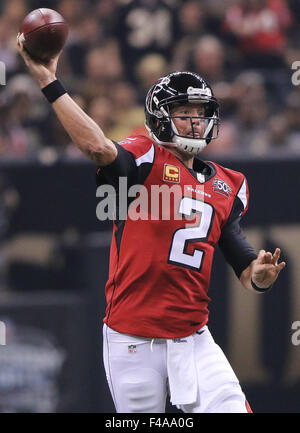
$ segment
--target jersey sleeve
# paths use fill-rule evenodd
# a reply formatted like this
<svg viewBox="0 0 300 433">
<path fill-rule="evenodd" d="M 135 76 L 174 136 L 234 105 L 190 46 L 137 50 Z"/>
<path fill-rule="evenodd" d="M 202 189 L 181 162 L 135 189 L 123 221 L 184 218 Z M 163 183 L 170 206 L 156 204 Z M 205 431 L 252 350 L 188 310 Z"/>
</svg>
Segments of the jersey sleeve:
<svg viewBox="0 0 300 433">
<path fill-rule="evenodd" d="M 247 212 L 249 203 L 249 190 L 247 181 L 244 175 L 243 177 L 239 187 L 238 188 L 233 204 L 230 214 L 225 225 L 229 225 L 236 219 L 241 217 Z"/>
<path fill-rule="evenodd" d="M 117 149 L 117 157 L 111 164 L 102 167 L 98 167 L 96 175 L 96 180 L 97 186 L 104 184 L 109 184 L 113 186 L 118 190 L 119 182 L 120 177 L 127 177 L 127 188 L 135 184 L 143 184 L 151 170 L 153 165 L 155 154 L 154 143 L 146 137 L 136 137 L 134 138 L 129 138 L 119 143 L 114 142 Z"/>
<path fill-rule="evenodd" d="M 240 225 L 240 221 L 242 217 L 248 209 L 249 197 L 249 191 L 246 178 L 243 176 L 242 181 L 237 191 L 231 211 L 226 223 L 223 227 L 219 241 L 219 246 L 224 256 L 226 261 L 230 264 L 238 278 L 239 278 L 244 269 L 248 267 L 253 260 L 257 258 L 257 253 L 247 240 L 245 235 Z"/>
</svg>

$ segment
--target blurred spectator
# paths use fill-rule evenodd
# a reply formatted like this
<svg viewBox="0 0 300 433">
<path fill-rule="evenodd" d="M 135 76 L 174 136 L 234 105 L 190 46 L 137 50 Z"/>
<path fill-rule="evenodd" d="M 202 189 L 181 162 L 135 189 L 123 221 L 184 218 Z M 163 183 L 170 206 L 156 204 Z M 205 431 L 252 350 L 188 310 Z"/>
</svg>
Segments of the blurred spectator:
<svg viewBox="0 0 300 433">
<path fill-rule="evenodd" d="M 262 137 L 263 137 L 266 130 L 266 122 L 268 114 L 268 107 L 263 76 L 254 72 L 243 72 L 234 83 L 237 107 L 237 121 L 236 123 L 238 132 L 239 148 L 239 152 L 259 154 L 264 153 Z"/>
<path fill-rule="evenodd" d="M 300 124 L 299 120 L 300 112 L 300 101 L 298 92 L 292 92 L 287 99 L 287 105 L 286 109 L 278 114 L 272 115 L 268 120 L 264 135 L 260 136 L 260 148 L 255 152 L 272 156 L 278 154 L 285 156 L 288 154 L 300 154 Z"/>
<path fill-rule="evenodd" d="M 90 49 L 103 41 L 102 27 L 96 14 L 89 4 L 89 2 L 84 2 L 81 0 L 61 0 L 58 5 L 58 10 L 69 24 L 69 35 L 65 49 L 71 68 L 73 74 L 81 79 L 84 74 L 84 60 Z"/>
<path fill-rule="evenodd" d="M 183 3 L 179 11 L 178 16 L 179 34 L 178 41 L 175 45 L 173 52 L 172 65 L 171 70 L 184 70 L 188 68 L 188 63 L 197 42 L 200 36 L 204 35 L 205 31 L 205 11 L 203 5 L 199 2 L 194 0 L 190 0 Z"/>
<path fill-rule="evenodd" d="M 95 14 L 97 17 L 99 25 L 103 27 L 105 35 L 109 37 L 114 36 L 114 31 L 116 24 L 118 10 L 120 6 L 119 7 L 120 0 L 95 0 Z"/>
<path fill-rule="evenodd" d="M 239 140 L 238 133 L 237 129 L 232 121 L 228 120 L 221 120 L 220 125 L 219 135 L 217 139 L 211 141 L 207 147 L 206 147 L 202 153 L 204 159 L 208 159 L 211 157 L 218 155 L 218 156 L 229 155 L 236 155 L 239 151 Z"/>
<path fill-rule="evenodd" d="M 300 4 L 299 0 L 288 0 L 287 2 L 289 6 L 291 12 L 292 18 L 292 24 L 287 33 L 288 34 L 288 38 L 289 46 L 291 46 L 291 48 L 295 48 L 300 49 L 300 29 L 299 25 L 300 19 Z"/>
<path fill-rule="evenodd" d="M 225 65 L 224 50 L 221 42 L 217 38 L 213 36 L 207 35 L 199 39 L 195 47 L 192 60 L 193 69 L 199 74 L 204 76 L 212 86 L 215 82 L 226 80 L 227 71 L 225 69 Z"/>
<path fill-rule="evenodd" d="M 261 154 L 265 152 L 267 148 L 265 136 L 267 126 L 266 122 L 268 114 L 268 108 L 265 85 L 263 76 L 256 72 L 242 72 L 231 85 L 231 102 L 234 107 L 233 115 L 223 120 L 221 115 L 221 121 L 219 138 L 213 141 L 208 147 L 204 154 L 226 154 L 234 151 L 234 155 L 249 154 Z"/>
<path fill-rule="evenodd" d="M 297 91 L 291 92 L 287 99 L 287 106 L 285 112 L 285 118 L 287 127 L 288 135 L 288 145 L 291 150 L 295 151 L 300 152 L 300 120 L 299 122 L 300 116 L 300 90 L 298 85 Z"/>
<path fill-rule="evenodd" d="M 96 96 L 104 95 L 105 96 L 109 96 L 110 90 L 114 83 L 115 82 L 120 79 L 122 72 L 122 64 L 119 55 L 118 45 L 114 40 L 110 40 L 105 45 L 93 47 L 88 53 L 85 60 L 85 69 L 86 79 L 80 89 L 80 93 L 89 100 Z"/>
<path fill-rule="evenodd" d="M 268 147 L 265 152 L 271 152 L 273 153 L 277 151 L 281 151 L 286 152 L 289 146 L 289 126 L 286 117 L 281 115 L 274 115 L 269 119 L 268 124 L 265 141 Z"/>
<path fill-rule="evenodd" d="M 284 65 L 284 53 L 287 43 L 286 33 L 291 24 L 291 15 L 285 1 L 281 0 L 241 0 L 236 2 L 228 8 L 226 15 L 224 24 L 225 28 L 235 36 L 241 54 L 244 67 L 262 67 L 266 68 L 281 67 Z"/>
<path fill-rule="evenodd" d="M 86 5 L 80 0 L 60 0 L 58 4 L 57 10 L 66 20 L 71 28 L 71 33 L 81 32 L 80 28 L 82 19 L 86 13 L 86 8 L 85 10 Z"/>
<path fill-rule="evenodd" d="M 114 114 L 113 105 L 110 99 L 103 96 L 99 96 L 91 100 L 87 110 L 88 114 L 96 123 L 100 125 L 106 135 L 109 135 L 109 132 L 113 125 L 113 118 Z"/>
<path fill-rule="evenodd" d="M 167 69 L 168 67 L 167 63 L 165 59 L 162 55 L 156 54 L 148 54 L 141 59 L 136 68 L 136 76 L 138 80 L 139 96 L 139 100 L 143 105 L 148 91 L 153 84 L 162 76 L 169 72 Z"/>
<path fill-rule="evenodd" d="M 133 0 L 131 1 L 121 1 L 118 10 L 118 17 L 116 23 L 115 34 L 120 44 L 121 50 L 121 55 L 127 80 L 135 83 L 137 78 L 135 74 L 135 68 L 137 63 L 146 55 L 150 53 L 155 53 L 164 56 L 167 61 L 170 61 L 174 42 L 177 38 L 178 27 L 177 22 L 177 16 L 179 0 Z"/>
<path fill-rule="evenodd" d="M 4 0 L 4 4 L 2 10 L 2 16 L 5 20 L 5 21 L 9 23 L 11 27 L 10 31 L 12 35 L 12 33 L 14 28 L 19 27 L 22 22 L 23 19 L 28 12 L 28 8 L 25 0 L 11 0 L 7 1 Z"/>
<path fill-rule="evenodd" d="M 20 74 L 11 79 L 0 96 L 0 107 L 2 107 L 3 115 L 0 122 L 0 134 L 1 138 L 0 153 L 2 157 L 21 158 L 34 154 L 39 147 L 41 142 L 40 138 L 43 133 L 45 143 L 47 140 L 47 129 L 45 129 L 44 120 L 49 114 L 50 110 L 44 103 L 44 99 L 41 93 L 31 77 L 27 75 Z"/>
<path fill-rule="evenodd" d="M 23 157 L 30 152 L 29 146 L 32 146 L 32 138 L 26 129 L 26 124 L 28 120 L 28 116 L 30 104 L 30 101 L 28 97 L 25 93 L 17 93 L 12 98 L 8 107 L 8 111 L 5 119 L 3 131 L 1 152 L 3 152 L 6 156 Z"/>
<path fill-rule="evenodd" d="M 114 140 L 119 141 L 139 130 L 145 133 L 144 124 L 144 109 L 143 105 L 139 105 L 137 101 L 137 94 L 131 84 L 123 81 L 116 84 L 113 89 L 111 95 L 111 100 L 114 108 L 113 113 L 114 126 L 110 131 L 110 137 Z"/>
<path fill-rule="evenodd" d="M 232 82 L 234 75 L 233 67 L 225 56 L 226 51 L 225 47 L 219 39 L 212 35 L 206 35 L 198 39 L 195 45 L 191 60 L 191 64 L 187 69 L 193 70 L 206 79 L 213 88 L 215 96 L 220 101 L 223 118 L 233 113 L 232 112 L 233 108 L 234 90 L 232 86 Z"/>
<path fill-rule="evenodd" d="M 19 197 L 17 192 L 9 183 L 8 179 L 2 175 L 0 177 L 0 253 L 0 291 L 7 287 L 6 286 L 5 263 L 5 259 L 2 253 L 3 251 L 3 245 L 7 236 L 9 228 L 11 216 L 17 207 L 19 202 Z"/>
<path fill-rule="evenodd" d="M 98 20 L 96 16 L 92 14 L 86 14 L 81 18 L 81 23 L 76 32 L 71 32 L 70 36 L 67 41 L 65 49 L 71 69 L 73 75 L 80 79 L 85 75 L 84 60 L 87 55 L 92 48 L 103 41 L 102 32 L 102 28 L 99 24 Z M 78 61 L 79 58 L 82 61 Z"/>
<path fill-rule="evenodd" d="M 251 71 L 246 71 L 239 75 L 236 79 L 234 83 L 235 92 L 235 96 L 238 104 L 241 101 L 249 100 L 250 99 L 259 102 L 265 101 L 266 94 L 265 90 L 265 86 L 264 77 L 260 73 Z"/>
<path fill-rule="evenodd" d="M 7 0 L 2 3 L 2 12 L 0 16 L 0 59 L 5 65 L 6 67 L 7 79 L 19 70 L 19 65 L 16 44 L 16 36 L 23 19 L 28 12 L 27 6 L 25 0 Z"/>
</svg>

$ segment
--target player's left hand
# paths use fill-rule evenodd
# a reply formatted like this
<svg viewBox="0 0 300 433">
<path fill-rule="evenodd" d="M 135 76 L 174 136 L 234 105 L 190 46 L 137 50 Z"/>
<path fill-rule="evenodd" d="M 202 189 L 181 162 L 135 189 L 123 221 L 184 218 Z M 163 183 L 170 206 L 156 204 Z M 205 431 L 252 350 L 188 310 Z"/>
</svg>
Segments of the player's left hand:
<svg viewBox="0 0 300 433">
<path fill-rule="evenodd" d="M 280 249 L 277 247 L 273 255 L 271 252 L 267 252 L 264 250 L 260 250 L 257 259 L 253 262 L 251 276 L 252 280 L 258 287 L 263 288 L 267 288 L 271 286 L 276 280 L 278 276 L 282 269 L 286 266 L 285 262 L 278 263 L 280 256 Z"/>
</svg>

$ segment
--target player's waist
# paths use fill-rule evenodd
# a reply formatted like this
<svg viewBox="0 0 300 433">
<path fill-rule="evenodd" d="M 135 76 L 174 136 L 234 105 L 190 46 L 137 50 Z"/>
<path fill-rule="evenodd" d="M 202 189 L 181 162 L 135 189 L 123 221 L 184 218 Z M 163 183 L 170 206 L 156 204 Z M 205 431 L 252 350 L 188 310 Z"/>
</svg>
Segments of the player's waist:
<svg viewBox="0 0 300 433">
<path fill-rule="evenodd" d="M 153 336 L 135 335 L 139 333 L 143 334 L 143 331 L 137 328 L 136 329 L 136 334 L 128 333 L 116 330 L 104 323 L 104 329 L 109 337 L 110 341 L 116 343 L 121 342 L 123 343 L 128 342 L 128 344 L 149 344 L 151 349 L 154 343 L 156 344 L 166 344 L 168 340 L 172 340 L 178 343 L 185 343 L 184 339 L 192 336 L 201 335 L 207 328 L 207 320 L 205 320 L 203 325 L 201 325 L 198 329 L 190 331 L 190 333 L 182 333 L 168 337 L 156 337 L 157 333 L 153 333 Z"/>
</svg>

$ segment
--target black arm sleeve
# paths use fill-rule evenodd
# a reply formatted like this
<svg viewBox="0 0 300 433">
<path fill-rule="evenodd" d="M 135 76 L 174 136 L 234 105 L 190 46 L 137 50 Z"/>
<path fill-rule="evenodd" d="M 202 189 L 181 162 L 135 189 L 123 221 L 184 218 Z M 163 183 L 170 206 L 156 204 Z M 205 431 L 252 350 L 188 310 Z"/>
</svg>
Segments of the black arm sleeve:
<svg viewBox="0 0 300 433">
<path fill-rule="evenodd" d="M 96 180 L 97 186 L 107 183 L 113 186 L 118 190 L 119 177 L 127 177 L 128 187 L 129 187 L 135 183 L 137 183 L 138 172 L 133 155 L 116 142 L 114 142 L 118 152 L 115 160 L 110 164 L 106 166 L 99 167 L 97 171 Z"/>
<path fill-rule="evenodd" d="M 245 235 L 242 230 L 240 226 L 240 216 L 229 223 L 225 225 L 222 231 L 221 236 L 219 240 L 219 246 L 226 260 L 232 267 L 234 271 L 238 278 L 239 278 L 244 269 L 248 267 L 253 260 L 257 258 L 257 254 L 253 248 L 248 242 Z"/>
<path fill-rule="evenodd" d="M 150 157 L 142 161 L 137 162 L 133 154 L 118 143 L 114 142 L 118 152 L 115 160 L 110 165 L 99 167 L 97 171 L 96 182 L 98 187 L 103 184 L 107 184 L 111 185 L 118 191 L 120 177 L 126 177 L 127 189 L 134 185 L 143 185 L 145 181 L 152 169 L 154 161 L 155 149 L 153 145 L 149 152 L 152 150 Z"/>
</svg>

